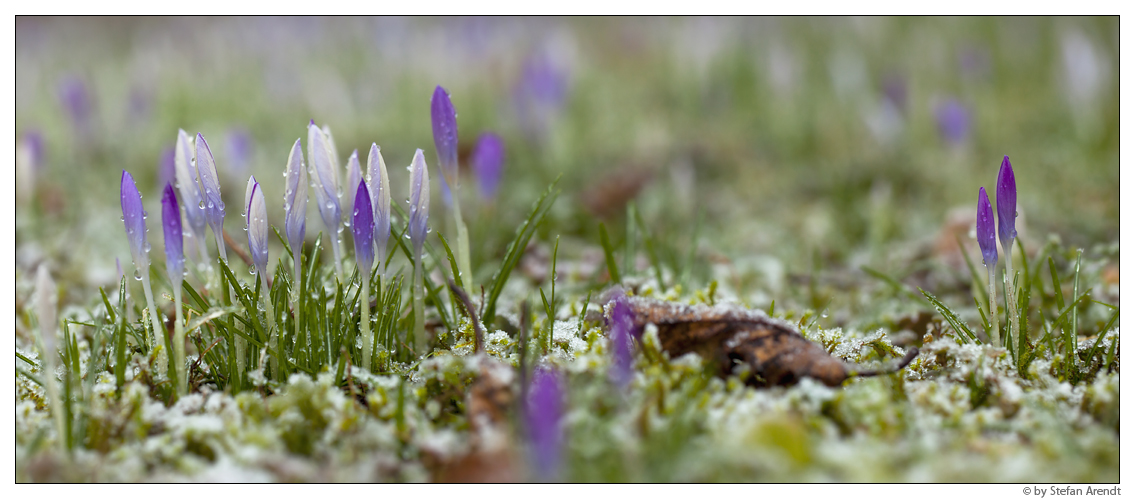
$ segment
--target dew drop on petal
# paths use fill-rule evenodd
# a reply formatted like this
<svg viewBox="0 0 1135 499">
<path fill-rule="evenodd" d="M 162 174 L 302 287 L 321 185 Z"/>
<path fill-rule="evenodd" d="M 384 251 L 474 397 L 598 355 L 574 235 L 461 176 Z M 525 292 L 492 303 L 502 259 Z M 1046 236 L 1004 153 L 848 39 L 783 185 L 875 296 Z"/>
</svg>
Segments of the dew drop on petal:
<svg viewBox="0 0 1135 499">
<path fill-rule="evenodd" d="M 139 270 L 135 268 L 134 275 L 135 280 L 142 280 L 142 276 Z"/>
</svg>

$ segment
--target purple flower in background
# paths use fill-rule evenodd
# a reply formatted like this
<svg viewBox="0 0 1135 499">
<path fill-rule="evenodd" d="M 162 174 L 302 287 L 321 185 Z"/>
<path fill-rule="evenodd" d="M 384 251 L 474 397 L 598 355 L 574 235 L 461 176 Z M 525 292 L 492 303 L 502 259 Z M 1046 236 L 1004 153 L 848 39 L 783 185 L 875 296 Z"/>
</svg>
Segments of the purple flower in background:
<svg viewBox="0 0 1135 499">
<path fill-rule="evenodd" d="M 883 95 L 895 108 L 901 111 L 905 111 L 907 106 L 908 96 L 908 89 L 906 80 L 904 76 L 898 73 L 889 73 L 883 77 L 882 86 Z"/>
<path fill-rule="evenodd" d="M 956 99 L 950 98 L 936 106 L 935 114 L 939 131 L 943 138 L 947 141 L 954 145 L 958 145 L 964 142 L 967 138 L 969 134 L 970 122 L 970 114 L 967 108 Z"/>
<path fill-rule="evenodd" d="M 260 184 L 250 175 L 246 199 L 246 227 L 250 252 L 255 268 L 265 282 L 267 277 L 266 268 L 268 260 L 268 226 L 265 200 Z"/>
<path fill-rule="evenodd" d="M 479 184 L 482 197 L 487 200 L 494 198 L 501 176 L 505 153 L 503 141 L 498 135 L 491 133 L 484 133 L 479 136 L 472 153 L 471 165 Z"/>
<path fill-rule="evenodd" d="M 196 141 L 196 164 L 201 185 L 204 193 L 203 197 L 205 205 L 205 217 L 214 233 L 221 259 L 227 261 L 226 253 L 223 238 L 223 221 L 225 213 L 225 206 L 221 197 L 219 179 L 211 150 L 202 135 L 198 133 Z"/>
<path fill-rule="evenodd" d="M 370 199 L 370 195 L 365 183 L 360 180 L 354 198 L 354 208 L 352 216 L 352 232 L 355 245 L 356 258 L 362 279 L 369 279 L 370 272 L 373 267 L 374 256 L 374 227 L 373 210 Z"/>
<path fill-rule="evenodd" d="M 305 234 L 307 203 L 307 184 L 303 161 L 303 155 L 301 147 L 301 139 L 297 138 L 289 154 L 285 174 L 285 229 L 287 240 L 293 254 L 298 260 Z"/>
<path fill-rule="evenodd" d="M 621 388 L 625 388 L 633 376 L 633 367 L 632 337 L 634 333 L 633 314 L 631 310 L 626 297 L 622 292 L 617 292 L 611 301 L 608 318 L 609 332 L 613 358 L 613 363 L 610 374 L 612 380 Z"/>
<path fill-rule="evenodd" d="M 528 395 L 526 417 L 531 453 L 537 475 L 542 480 L 547 481 L 556 480 L 560 465 L 563 437 L 561 425 L 564 401 L 564 390 L 559 375 L 552 369 L 539 369 L 533 375 L 533 380 Z"/>
<path fill-rule="evenodd" d="M 543 138 L 550 123 L 566 100 L 568 87 L 567 75 L 553 66 L 544 54 L 533 54 L 526 58 L 522 65 L 521 73 L 513 89 L 513 100 L 522 128 L 533 138 Z"/>
<path fill-rule="evenodd" d="M 435 89 L 431 99 L 431 118 L 434 141 L 445 183 L 458 186 L 458 133 L 455 110 L 448 94 L 444 88 L 439 85 Z"/>
<path fill-rule="evenodd" d="M 230 162 L 228 170 L 233 175 L 241 176 L 247 170 L 251 161 L 253 144 L 253 140 L 249 132 L 244 127 L 237 127 L 229 130 L 226 136 L 226 141 L 229 154 L 228 155 Z"/>
<path fill-rule="evenodd" d="M 141 196 L 132 177 L 127 171 L 123 170 L 121 179 L 120 192 L 120 198 L 124 224 L 132 257 L 135 265 L 140 271 L 149 265 L 148 256 L 149 246 L 146 240 L 145 212 L 142 205 Z"/>
<path fill-rule="evenodd" d="M 77 76 L 72 75 L 63 79 L 59 86 L 59 98 L 74 127 L 82 133 L 87 132 L 92 111 L 91 99 L 85 82 Z"/>
<path fill-rule="evenodd" d="M 429 200 L 429 176 L 422 149 L 417 149 L 410 166 L 410 208 L 408 232 L 414 247 L 415 255 L 420 255 L 428 230 Z"/>
<path fill-rule="evenodd" d="M 367 166 L 370 182 L 368 188 L 371 198 L 374 214 L 373 218 L 375 234 L 374 238 L 377 249 L 377 254 L 379 258 L 380 274 L 384 274 L 384 268 L 387 244 L 390 234 L 390 212 L 391 196 L 387 169 L 377 144 L 372 143 L 367 162 Z"/>
<path fill-rule="evenodd" d="M 45 155 L 44 140 L 41 132 L 35 129 L 26 131 L 22 135 L 22 143 L 27 147 L 30 154 L 31 165 L 33 169 L 38 171 L 43 168 Z"/>
<path fill-rule="evenodd" d="M 984 187 L 980 187 L 976 221 L 976 228 L 977 238 L 983 257 L 983 264 L 991 268 L 996 265 L 998 257 L 996 242 L 994 216 L 991 204 Z"/>
<path fill-rule="evenodd" d="M 1008 156 L 1004 156 L 999 172 L 997 183 L 997 212 L 999 237 L 1004 251 L 1010 256 L 1012 241 L 1017 235 L 1015 227 L 1015 219 L 1017 215 L 1017 196 L 1014 173 Z"/>
<path fill-rule="evenodd" d="M 180 288 L 184 271 L 184 261 L 182 227 L 179 204 L 172 185 L 168 182 L 163 190 L 162 205 L 162 222 L 166 257 L 167 271 L 169 275 L 174 289 Z"/>
</svg>

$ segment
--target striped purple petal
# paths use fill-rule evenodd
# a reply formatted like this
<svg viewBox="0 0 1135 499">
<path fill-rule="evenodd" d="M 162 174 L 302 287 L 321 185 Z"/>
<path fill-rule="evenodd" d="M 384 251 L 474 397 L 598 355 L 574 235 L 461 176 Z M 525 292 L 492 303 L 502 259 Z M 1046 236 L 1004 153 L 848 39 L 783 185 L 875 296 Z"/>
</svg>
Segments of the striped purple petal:
<svg viewBox="0 0 1135 499">
<path fill-rule="evenodd" d="M 370 194 L 364 181 L 359 180 L 354 198 L 354 208 L 352 216 L 352 233 L 354 241 L 357 262 L 364 279 L 368 277 L 373 266 L 374 256 L 374 226 L 373 211 L 370 199 Z"/>
<path fill-rule="evenodd" d="M 983 264 L 991 268 L 996 265 L 998 257 L 996 245 L 995 224 L 992 207 L 984 187 L 979 188 L 979 197 L 977 209 L 976 228 L 977 239 L 983 256 Z"/>
<path fill-rule="evenodd" d="M 167 270 L 174 288 L 180 288 L 184 270 L 183 233 L 179 204 L 173 186 L 167 183 L 163 191 L 162 204 L 162 223 L 166 257 Z"/>
<path fill-rule="evenodd" d="M 458 185 L 458 133 L 455 110 L 448 94 L 444 88 L 439 85 L 435 89 L 431 101 L 431 120 L 435 145 L 444 179 L 447 184 Z"/>
<path fill-rule="evenodd" d="M 136 267 L 140 270 L 148 266 L 148 245 L 146 238 L 145 212 L 142 205 L 141 196 L 132 177 L 127 171 L 123 170 L 121 179 L 120 196 L 123 219 L 132 257 Z"/>
<path fill-rule="evenodd" d="M 997 184 L 997 206 L 998 230 L 1003 250 L 1008 254 L 1011 250 L 1012 240 L 1016 237 L 1015 220 L 1017 213 L 1017 194 L 1014 173 L 1008 156 L 1004 156 L 999 172 Z"/>
</svg>

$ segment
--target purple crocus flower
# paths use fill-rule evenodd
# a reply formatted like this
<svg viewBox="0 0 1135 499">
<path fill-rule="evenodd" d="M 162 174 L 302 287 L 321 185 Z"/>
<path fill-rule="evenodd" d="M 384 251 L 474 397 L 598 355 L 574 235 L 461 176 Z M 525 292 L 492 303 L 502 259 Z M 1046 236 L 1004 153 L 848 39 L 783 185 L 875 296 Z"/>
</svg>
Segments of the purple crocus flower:
<svg viewBox="0 0 1135 499">
<path fill-rule="evenodd" d="M 478 180 L 482 197 L 487 200 L 494 199 L 501 176 L 504 159 L 504 145 L 502 140 L 498 135 L 491 133 L 482 133 L 475 144 L 472 154 L 471 164 L 475 175 Z"/>
<path fill-rule="evenodd" d="M 390 212 L 391 196 L 387 169 L 377 144 L 372 143 L 367 162 L 368 166 L 369 182 L 368 191 L 371 195 L 375 235 L 374 239 L 377 249 L 377 254 L 379 258 L 380 274 L 384 272 L 387 243 L 390 235 Z"/>
<path fill-rule="evenodd" d="M 444 179 L 446 184 L 458 185 L 458 133 L 455 110 L 448 94 L 444 88 L 439 85 L 435 89 L 431 101 L 431 120 L 435 145 Z"/>
<path fill-rule="evenodd" d="M 249 132 L 244 127 L 237 127 L 228 131 L 226 138 L 229 151 L 230 167 L 228 171 L 234 175 L 239 175 L 246 171 L 249 165 L 252 154 L 252 138 Z"/>
<path fill-rule="evenodd" d="M 633 366 L 632 338 L 634 334 L 633 313 L 623 293 L 616 293 L 610 304 L 608 320 L 610 341 L 612 345 L 613 363 L 610 374 L 611 379 L 621 388 L 626 388 L 633 376 Z"/>
<path fill-rule="evenodd" d="M 528 395 L 526 417 L 532 459 L 534 463 L 537 476 L 544 481 L 556 480 L 560 465 L 563 437 L 562 424 L 564 389 L 559 375 L 552 369 L 539 369 L 533 375 L 533 380 Z"/>
<path fill-rule="evenodd" d="M 325 224 L 328 228 L 334 242 L 340 226 L 342 217 L 339 199 L 339 189 L 338 170 L 328 138 L 322 129 L 317 126 L 312 120 L 308 126 L 308 160 L 311 165 L 310 171 L 315 188 L 315 195 L 320 213 Z"/>
<path fill-rule="evenodd" d="M 935 112 L 939 131 L 945 140 L 954 145 L 958 145 L 964 142 L 967 138 L 969 134 L 970 120 L 970 114 L 967 108 L 956 99 L 951 98 L 938 105 Z"/>
<path fill-rule="evenodd" d="M 347 180 L 346 189 L 350 189 L 353 186 L 357 186 L 362 178 L 361 166 L 358 160 L 357 149 L 352 151 L 347 163 Z M 353 213 L 354 209 L 354 201 L 349 190 L 347 192 L 347 202 L 345 209 L 345 213 Z M 353 222 L 353 217 L 349 216 L 348 223 Z"/>
<path fill-rule="evenodd" d="M 87 131 L 92 110 L 91 102 L 87 86 L 83 80 L 73 75 L 64 79 L 59 86 L 59 97 L 74 127 L 83 133 Z"/>
<path fill-rule="evenodd" d="M 256 181 L 254 176 L 250 176 L 246 193 L 246 228 L 248 235 L 249 250 L 255 267 L 260 276 L 266 280 L 266 269 L 268 258 L 268 226 L 265 200 L 260 184 Z"/>
<path fill-rule="evenodd" d="M 196 142 L 196 164 L 201 185 L 203 189 L 205 206 L 205 217 L 215 236 L 221 259 L 227 262 L 227 258 L 223 238 L 223 221 L 225 213 L 225 206 L 222 200 L 217 169 L 210 148 L 202 135 L 198 132 Z"/>
<path fill-rule="evenodd" d="M 148 257 L 149 245 L 146 238 L 145 212 L 142 205 L 141 196 L 132 177 L 127 171 L 123 170 L 121 178 L 120 195 L 121 206 L 123 214 L 123 219 L 133 261 L 139 272 L 148 267 L 149 263 Z"/>
<path fill-rule="evenodd" d="M 285 173 L 286 181 L 284 204 L 285 212 L 285 231 L 288 242 L 293 254 L 298 258 L 305 235 L 307 203 L 307 184 L 303 161 L 303 155 L 301 147 L 301 139 L 297 138 L 289 154 Z"/>
<path fill-rule="evenodd" d="M 998 257 L 994 224 L 994 216 L 991 204 L 984 187 L 979 187 L 979 197 L 977 209 L 976 228 L 977 238 L 983 257 L 983 264 L 987 267 L 991 268 L 996 265 Z"/>
<path fill-rule="evenodd" d="M 167 183 L 163 191 L 162 204 L 162 222 L 166 257 L 167 271 L 174 289 L 180 288 L 184 271 L 184 261 L 182 227 L 179 204 L 172 184 Z"/>
<path fill-rule="evenodd" d="M 429 176 L 422 149 L 417 149 L 410 166 L 410 209 L 408 230 L 416 255 L 420 255 L 423 247 L 428 230 L 429 202 Z"/>
<path fill-rule="evenodd" d="M 188 224 L 194 237 L 198 242 L 198 247 L 201 261 L 205 261 L 207 257 L 205 246 L 205 233 L 207 224 L 206 211 L 206 206 L 198 178 L 198 169 L 194 159 L 195 146 L 193 141 L 184 130 L 179 129 L 177 141 L 174 148 L 174 159 L 176 184 L 180 192 L 180 200 L 184 208 Z"/>
<path fill-rule="evenodd" d="M 45 154 L 44 141 L 42 133 L 37 130 L 30 130 L 22 133 L 22 138 L 23 144 L 27 147 L 30 154 L 31 164 L 33 170 L 39 170 L 43 167 Z"/>
<path fill-rule="evenodd" d="M 1004 156 L 999 172 L 997 183 L 997 212 L 999 236 L 1003 250 L 1009 255 L 1011 250 L 1012 241 L 1016 237 L 1015 220 L 1017 213 L 1016 187 L 1014 173 L 1008 156 Z"/>
<path fill-rule="evenodd" d="M 568 88 L 567 74 L 555 68 L 544 54 L 534 53 L 524 61 L 519 78 L 513 89 L 513 102 L 522 127 L 528 134 L 530 138 L 538 139 L 543 137 L 551 121 L 566 100 Z"/>
<path fill-rule="evenodd" d="M 370 194 L 364 181 L 360 180 L 354 198 L 354 207 L 352 219 L 352 232 L 355 246 L 356 258 L 362 279 L 369 279 L 370 272 L 373 267 L 374 256 L 374 224 L 373 211 L 370 199 Z"/>
</svg>

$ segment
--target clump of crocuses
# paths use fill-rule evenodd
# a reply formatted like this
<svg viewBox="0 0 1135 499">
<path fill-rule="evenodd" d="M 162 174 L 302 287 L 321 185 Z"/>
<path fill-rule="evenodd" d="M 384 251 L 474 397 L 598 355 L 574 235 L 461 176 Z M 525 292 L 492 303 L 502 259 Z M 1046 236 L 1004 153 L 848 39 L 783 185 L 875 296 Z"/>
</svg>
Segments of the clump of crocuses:
<svg viewBox="0 0 1135 499">
<path fill-rule="evenodd" d="M 1005 286 L 1009 330 L 1006 339 L 1006 344 L 1011 346 L 1013 338 L 1019 338 L 1020 333 L 1012 266 L 1012 245 L 1016 235 L 1015 220 L 1017 215 L 1016 188 L 1014 173 L 1008 156 L 1004 156 L 999 170 L 996 189 L 997 235 L 1005 255 L 1005 272 L 1003 282 Z M 983 263 L 987 269 L 989 281 L 990 336 L 993 346 L 1001 346 L 997 316 L 995 278 L 995 270 L 998 257 L 994 232 L 994 216 L 992 207 L 984 187 L 980 187 L 976 221 L 976 234 L 983 258 Z"/>
</svg>

